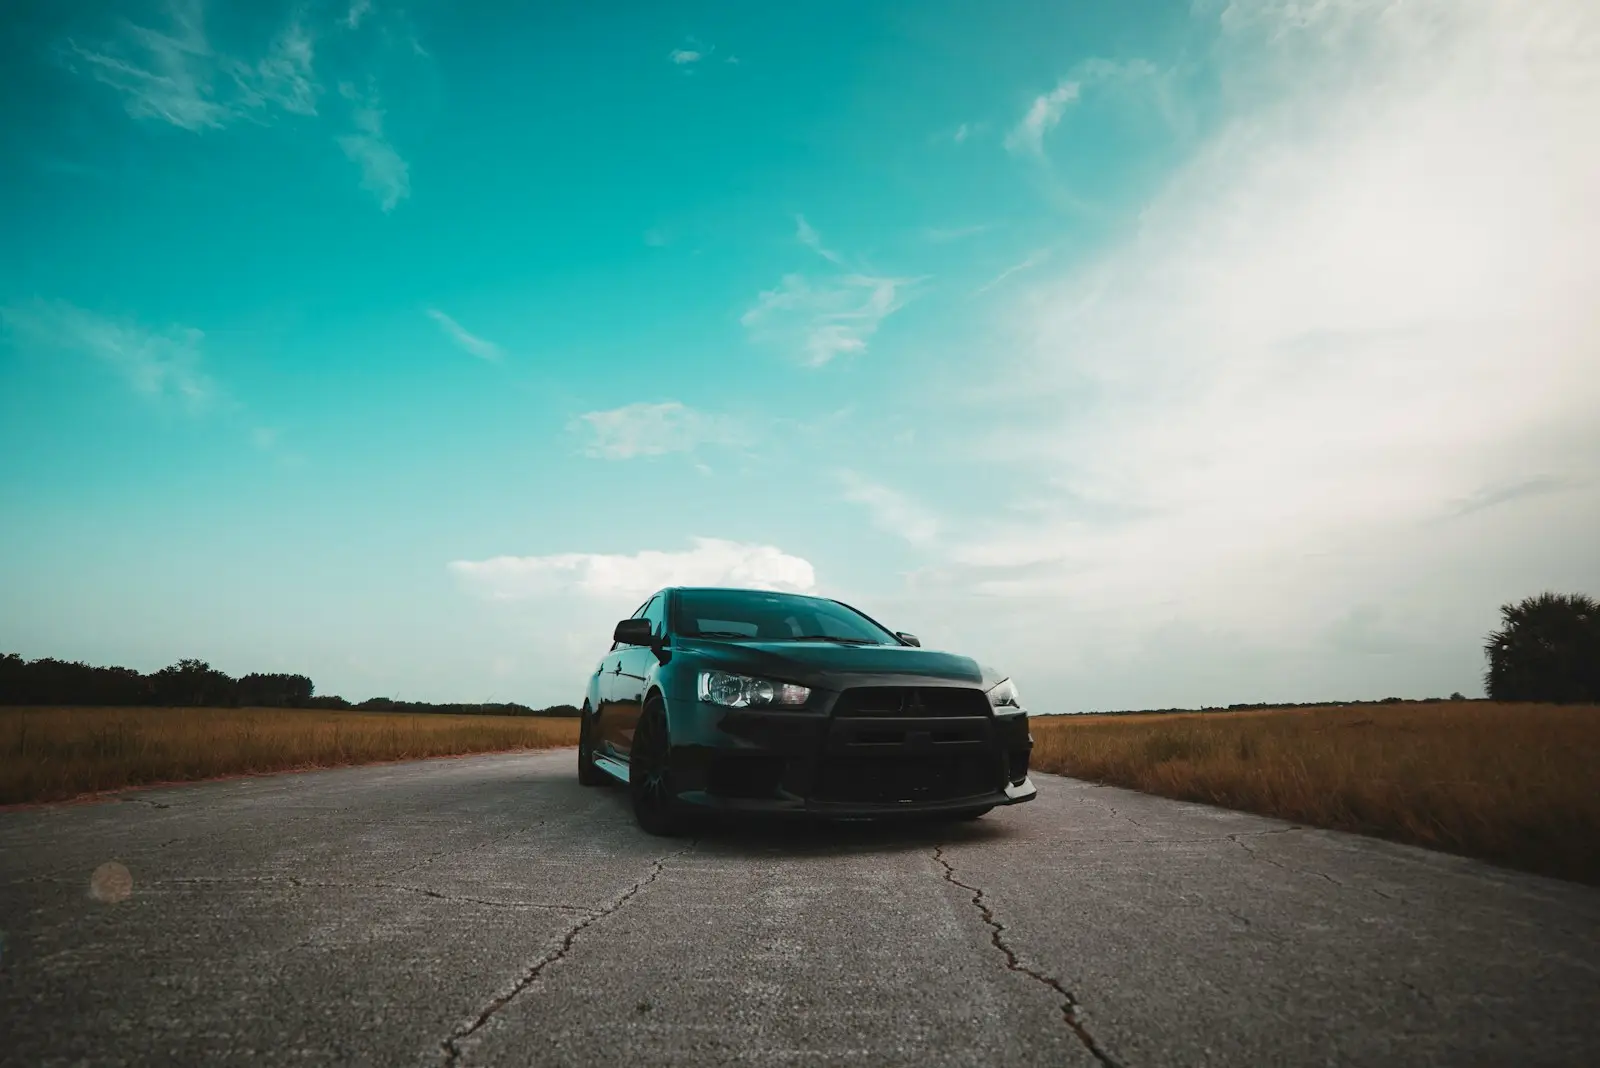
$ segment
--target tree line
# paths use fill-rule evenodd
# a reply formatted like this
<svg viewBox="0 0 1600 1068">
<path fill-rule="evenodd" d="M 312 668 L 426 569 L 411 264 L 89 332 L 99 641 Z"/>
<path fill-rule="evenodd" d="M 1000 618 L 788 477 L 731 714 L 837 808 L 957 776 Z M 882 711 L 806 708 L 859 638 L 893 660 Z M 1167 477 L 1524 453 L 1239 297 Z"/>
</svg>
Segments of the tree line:
<svg viewBox="0 0 1600 1068">
<path fill-rule="evenodd" d="M 27 660 L 16 654 L 0 654 L 0 705 L 91 705 L 187 707 L 264 707 L 311 708 L 441 714 L 472 714 L 569 717 L 580 714 L 576 707 L 564 704 L 537 709 L 519 703 L 427 703 L 376 697 L 355 704 L 337 695 L 316 695 L 313 680 L 302 674 L 250 673 L 236 679 L 198 659 L 184 659 L 150 674 L 124 667 L 101 667 L 49 658 Z"/>
</svg>

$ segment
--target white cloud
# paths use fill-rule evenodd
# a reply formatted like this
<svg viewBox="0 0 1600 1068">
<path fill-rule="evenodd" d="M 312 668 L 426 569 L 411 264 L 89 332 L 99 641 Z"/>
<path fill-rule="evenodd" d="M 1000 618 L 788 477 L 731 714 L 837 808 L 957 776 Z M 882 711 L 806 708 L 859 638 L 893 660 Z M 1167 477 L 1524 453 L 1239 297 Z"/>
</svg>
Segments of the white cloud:
<svg viewBox="0 0 1600 1068">
<path fill-rule="evenodd" d="M 760 292 L 757 303 L 740 318 L 754 340 L 797 350 L 804 364 L 817 368 L 840 356 L 863 353 L 883 320 L 903 306 L 905 291 L 921 279 L 847 274 L 814 283 L 799 274 L 786 275 L 777 288 Z"/>
<path fill-rule="evenodd" d="M 203 332 L 193 328 L 173 327 L 163 331 L 150 330 L 131 322 L 112 319 L 62 301 L 34 301 L 0 308 L 0 318 L 17 339 L 52 349 L 89 354 L 116 369 L 137 392 L 150 396 L 177 400 L 194 413 L 205 409 L 217 398 L 216 385 L 201 371 Z"/>
<path fill-rule="evenodd" d="M 298 22 L 291 22 L 277 37 L 267 55 L 252 66 L 237 60 L 227 60 L 225 65 L 240 91 L 240 105 L 251 110 L 267 109 L 272 105 L 296 115 L 312 116 L 317 114 L 316 98 L 321 89 L 313 74 L 314 46 L 312 38 Z"/>
<path fill-rule="evenodd" d="M 346 14 L 345 25 L 352 30 L 358 29 L 364 17 L 372 11 L 372 0 L 352 0 Z"/>
<path fill-rule="evenodd" d="M 473 334 L 460 325 L 456 320 L 441 310 L 434 308 L 427 308 L 426 313 L 437 322 L 446 333 L 463 349 L 473 355 L 485 360 L 496 361 L 502 358 L 503 353 L 499 346 L 493 342 Z"/>
<path fill-rule="evenodd" d="M 837 264 L 841 264 L 842 260 L 839 254 L 828 249 L 823 245 L 820 236 L 801 214 L 796 216 L 797 227 L 796 238 L 803 245 L 811 249 L 828 261 Z"/>
<path fill-rule="evenodd" d="M 1493 606 L 1528 583 L 1600 582 L 1595 558 L 1574 533 L 1600 522 L 1600 364 L 1600 149 L 1591 126 L 1600 109 L 1600 11 L 1582 2 L 1234 3 L 1218 62 L 1253 93 L 1108 252 L 1041 288 L 1013 326 L 1030 356 L 996 371 L 1014 401 L 1021 381 L 1039 421 L 1011 424 L 986 453 L 1043 473 L 1033 516 L 991 521 L 954 549 L 945 579 L 1070 614 L 1086 647 L 1161 663 L 1159 627 L 1204 628 L 1239 650 L 1325 649 L 1328 621 L 1352 613 L 1358 600 L 1380 601 L 1428 641 L 1455 634 L 1465 690 L 1480 664 L 1472 632 L 1492 624 Z M 1117 515 L 1094 515 L 1081 501 L 1110 501 Z M 1341 692 L 1368 692 L 1369 680 L 1354 676 Z M 1296 672 L 1322 670 L 1284 653 Z"/>
<path fill-rule="evenodd" d="M 703 54 L 696 50 L 679 48 L 669 53 L 669 60 L 676 65 L 691 65 L 698 62 L 704 58 Z"/>
<path fill-rule="evenodd" d="M 920 545 L 931 542 L 939 536 L 940 524 L 932 513 L 918 502 L 900 492 L 866 478 L 858 473 L 846 470 L 839 473 L 846 500 L 863 505 L 868 509 L 874 525 L 913 544 Z"/>
<path fill-rule="evenodd" d="M 1118 60 L 1092 58 L 1079 63 L 1049 92 L 1036 96 L 1022 118 L 1005 138 L 1005 148 L 1016 153 L 1042 157 L 1045 135 L 1060 122 L 1067 108 L 1081 100 L 1084 91 L 1092 87 L 1144 86 L 1169 122 L 1178 122 L 1178 105 L 1172 98 L 1167 74 L 1145 59 Z"/>
<path fill-rule="evenodd" d="M 342 95 L 353 102 L 351 117 L 356 132 L 340 136 L 336 140 L 348 158 L 360 167 L 362 174 L 361 187 L 376 197 L 381 209 L 387 213 L 410 194 L 409 166 L 386 138 L 383 127 L 384 113 L 374 92 L 361 93 L 347 82 L 340 86 Z"/>
<path fill-rule="evenodd" d="M 696 536 L 691 549 L 676 551 L 643 550 L 635 554 L 566 553 L 525 557 L 503 556 L 481 561 L 454 561 L 447 566 L 472 592 L 496 601 L 568 594 L 602 597 L 630 596 L 642 598 L 663 587 L 677 585 L 728 586 L 808 593 L 817 585 L 811 563 L 768 545 L 747 544 Z"/>
<path fill-rule="evenodd" d="M 1006 137 L 1005 144 L 1008 150 L 1038 155 L 1042 153 L 1044 135 L 1050 129 L 1057 125 L 1067 105 L 1078 99 L 1081 87 L 1079 81 L 1064 81 L 1054 89 L 1035 98 L 1021 121 Z"/>
<path fill-rule="evenodd" d="M 1049 250 L 1037 250 L 1021 261 L 1005 269 L 996 277 L 978 288 L 975 292 L 982 293 L 992 289 L 999 285 L 1017 273 L 1031 269 L 1043 263 L 1049 256 Z"/>
<path fill-rule="evenodd" d="M 167 6 L 170 25 L 166 32 L 126 22 L 119 38 L 89 49 L 69 41 L 70 56 L 83 73 L 123 93 L 126 110 L 136 118 L 153 118 L 192 131 L 219 128 L 237 120 L 267 114 L 274 108 L 301 115 L 315 115 L 319 86 L 313 73 L 313 39 L 296 20 L 287 24 L 260 60 L 253 63 L 217 52 L 207 39 L 201 0 L 173 0 Z"/>
<path fill-rule="evenodd" d="M 979 136 L 987 131 L 989 123 L 984 122 L 962 122 L 951 128 L 945 128 L 930 136 L 930 143 L 948 143 L 960 145 Z"/>
<path fill-rule="evenodd" d="M 656 403 L 640 402 L 609 410 L 585 413 L 575 421 L 574 428 L 586 430 L 591 437 L 585 451 L 590 456 L 607 459 L 627 459 L 691 451 L 703 444 L 733 445 L 742 440 L 740 429 L 732 419 L 698 411 L 675 401 Z"/>
</svg>

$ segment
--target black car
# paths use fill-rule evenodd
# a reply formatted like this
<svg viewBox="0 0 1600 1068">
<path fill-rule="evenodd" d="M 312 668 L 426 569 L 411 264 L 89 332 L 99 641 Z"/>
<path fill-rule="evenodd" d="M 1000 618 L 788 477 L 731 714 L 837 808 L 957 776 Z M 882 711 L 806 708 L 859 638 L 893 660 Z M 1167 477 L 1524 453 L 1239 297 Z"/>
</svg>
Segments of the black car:
<svg viewBox="0 0 1600 1068">
<path fill-rule="evenodd" d="M 966 657 L 923 649 L 915 636 L 891 631 L 849 605 L 818 597 L 745 589 L 671 588 L 657 593 L 614 630 L 614 644 L 590 679 L 581 717 L 578 777 L 583 784 L 627 783 L 638 824 L 652 834 L 675 834 L 691 813 L 746 812 L 858 818 L 917 813 L 972 819 L 996 806 L 1030 801 L 1037 793 L 1027 775 L 1032 738 L 1014 684 Z"/>
</svg>

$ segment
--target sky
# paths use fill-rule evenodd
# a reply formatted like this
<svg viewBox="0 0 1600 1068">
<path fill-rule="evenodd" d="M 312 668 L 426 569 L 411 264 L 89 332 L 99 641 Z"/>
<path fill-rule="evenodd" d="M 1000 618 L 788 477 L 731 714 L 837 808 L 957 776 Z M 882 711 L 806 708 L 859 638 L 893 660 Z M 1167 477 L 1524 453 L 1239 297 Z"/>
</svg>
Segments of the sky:
<svg viewBox="0 0 1600 1068">
<path fill-rule="evenodd" d="M 196 656 L 227 672 L 303 671 L 322 693 L 447 701 L 575 702 L 616 621 L 665 584 L 745 585 L 823 594 L 1010 674 L 1034 713 L 1482 693 L 1483 643 L 1501 604 L 1543 591 L 1600 593 L 1600 9 L 1585 0 L 1238 0 L 1063 2 L 513 4 L 464 1 L 21 3 L 0 32 L 0 652 L 151 669 Z"/>
</svg>

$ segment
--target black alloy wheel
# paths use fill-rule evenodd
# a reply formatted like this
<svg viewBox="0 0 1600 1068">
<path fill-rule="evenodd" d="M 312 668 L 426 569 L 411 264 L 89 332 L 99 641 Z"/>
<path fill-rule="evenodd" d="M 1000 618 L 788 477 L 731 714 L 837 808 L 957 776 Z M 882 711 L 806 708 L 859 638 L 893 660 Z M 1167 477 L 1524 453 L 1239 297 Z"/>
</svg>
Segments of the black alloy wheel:
<svg viewBox="0 0 1600 1068">
<path fill-rule="evenodd" d="M 629 755 L 629 785 L 635 818 L 641 828 L 651 835 L 672 836 L 682 832 L 683 822 L 673 791 L 670 774 L 670 740 L 664 705 L 659 696 L 652 696 L 646 703 L 636 726 Z"/>
<path fill-rule="evenodd" d="M 582 786 L 601 786 L 611 781 L 611 777 L 594 764 L 592 714 L 586 703 L 580 714 L 580 735 L 578 747 L 578 780 Z"/>
</svg>

